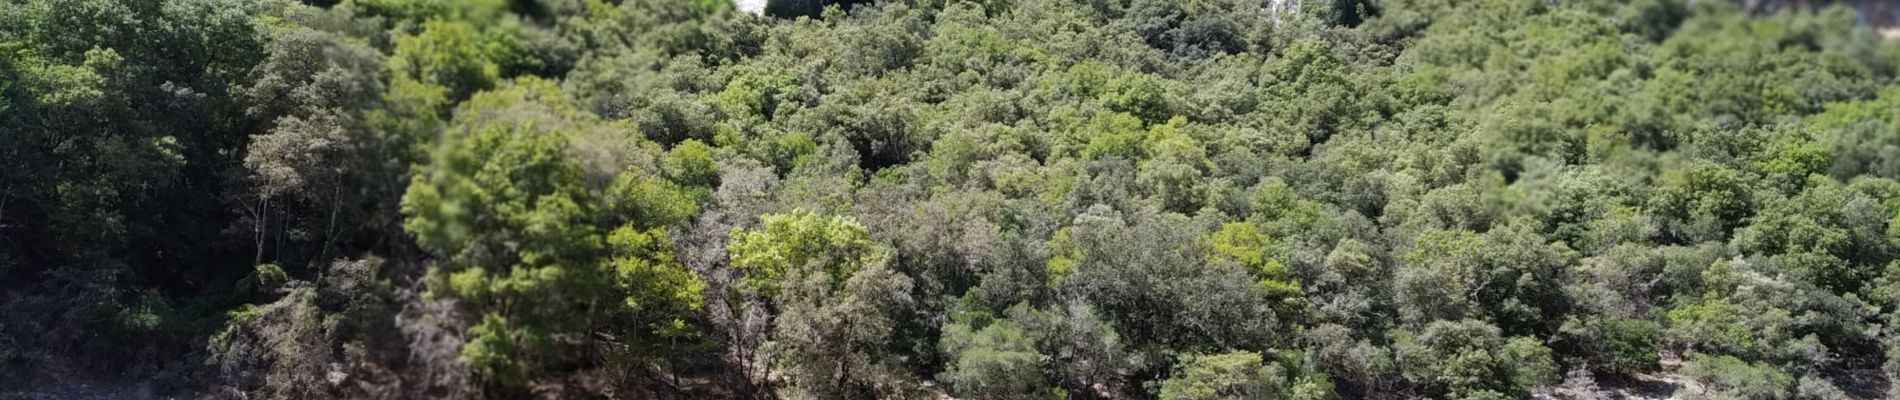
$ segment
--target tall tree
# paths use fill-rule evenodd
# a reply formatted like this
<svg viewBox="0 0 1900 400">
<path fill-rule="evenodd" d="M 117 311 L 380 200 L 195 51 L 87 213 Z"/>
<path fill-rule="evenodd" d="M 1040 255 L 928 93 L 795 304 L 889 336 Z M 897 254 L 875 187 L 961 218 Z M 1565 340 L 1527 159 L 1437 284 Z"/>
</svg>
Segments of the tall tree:
<svg viewBox="0 0 1900 400">
<path fill-rule="evenodd" d="M 520 385 L 541 374 L 588 364 L 628 348 L 643 356 L 666 356 L 666 345 L 685 333 L 682 319 L 699 308 L 702 281 L 673 258 L 666 226 L 680 222 L 694 207 L 682 192 L 646 166 L 623 165 L 610 185 L 589 182 L 574 140 L 600 131 L 601 123 L 565 104 L 549 80 L 525 79 L 508 83 L 496 91 L 478 94 L 458 110 L 457 118 L 420 168 L 403 199 L 405 226 L 423 247 L 443 258 L 429 273 L 431 294 L 458 299 L 480 317 L 461 352 L 464 359 L 487 380 L 504 385 Z"/>
<path fill-rule="evenodd" d="M 912 317 L 910 293 L 911 279 L 889 268 L 889 249 L 872 242 L 862 226 L 848 218 L 798 211 L 788 214 L 766 215 L 758 230 L 734 230 L 728 247 L 734 267 L 745 272 L 745 287 L 770 299 L 777 312 L 772 337 L 765 351 L 783 375 L 789 394 L 795 398 L 884 398 L 908 396 L 914 383 L 896 353 L 892 339 L 897 321 Z"/>
</svg>

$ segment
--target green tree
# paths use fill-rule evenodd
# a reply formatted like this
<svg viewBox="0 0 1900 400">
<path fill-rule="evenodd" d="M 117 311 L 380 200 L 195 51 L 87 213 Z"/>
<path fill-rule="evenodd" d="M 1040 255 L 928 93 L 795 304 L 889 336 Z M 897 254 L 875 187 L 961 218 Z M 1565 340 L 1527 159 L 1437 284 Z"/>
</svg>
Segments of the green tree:
<svg viewBox="0 0 1900 400">
<path fill-rule="evenodd" d="M 667 177 L 683 186 L 705 190 L 718 188 L 719 170 L 711 147 L 699 141 L 690 139 L 680 143 L 669 150 L 666 157 L 664 168 Z"/>
<path fill-rule="evenodd" d="M 1246 351 L 1235 351 L 1227 353 L 1186 357 L 1180 361 L 1176 372 L 1160 383 L 1159 398 L 1166 400 L 1190 400 L 1246 398 L 1287 398 L 1285 374 L 1279 365 L 1265 363 L 1260 354 Z"/>
<path fill-rule="evenodd" d="M 1723 239 L 1745 217 L 1753 212 L 1755 200 L 1747 182 L 1740 172 L 1712 163 L 1703 161 L 1668 171 L 1649 199 L 1648 207 L 1661 224 L 1664 232 L 1680 241 L 1693 242 Z"/>
<path fill-rule="evenodd" d="M 1545 243 L 1541 236 L 1520 223 L 1496 228 L 1482 235 L 1465 232 L 1433 231 L 1419 237 L 1413 250 L 1403 257 L 1408 265 L 1401 267 L 1395 277 L 1395 300 L 1402 320 L 1410 324 L 1421 325 L 1437 320 L 1476 318 L 1495 320 L 1513 333 L 1544 332 L 1551 327 L 1548 317 L 1564 313 L 1567 302 L 1558 284 L 1575 255 L 1560 243 Z"/>
<path fill-rule="evenodd" d="M 480 29 L 474 22 L 455 20 L 433 19 L 422 23 L 417 34 L 396 37 L 394 50 L 387 65 L 393 77 L 441 87 L 446 90 L 445 96 L 452 101 L 463 99 L 476 92 L 494 87 L 502 77 L 503 63 L 510 61 L 516 51 L 515 43 L 505 31 Z"/>
<path fill-rule="evenodd" d="M 254 17 L 263 7 L 257 3 L 202 0 L 135 2 L 108 0 L 34 0 L 0 4 L 0 51 L 5 51 L 0 113 L 0 234 L 8 276 L 0 286 L 34 292 L 35 301 L 0 300 L 0 314 L 11 315 L 8 328 L 33 333 L 14 336 L 23 356 L 47 360 L 64 356 L 107 370 L 166 362 L 202 330 L 198 318 L 216 319 L 230 285 L 257 264 L 245 242 L 224 235 L 240 214 L 224 197 L 241 193 L 237 183 L 250 124 L 237 97 L 248 73 L 263 57 L 267 27 Z"/>
<path fill-rule="evenodd" d="M 1058 289 L 1081 295 L 1114 320 L 1126 339 L 1133 343 L 1199 348 L 1217 348 L 1267 344 L 1278 325 L 1267 290 L 1258 284 L 1259 278 L 1237 264 L 1207 262 L 1213 253 L 1200 230 L 1178 215 L 1142 211 L 1126 222 L 1120 213 L 1098 204 L 1076 217 L 1069 236 L 1080 257 L 1074 261 L 1073 271 Z M 1131 246 L 1127 243 L 1148 243 L 1142 246 Z"/>
<path fill-rule="evenodd" d="M 1660 368 L 1659 349 L 1663 339 L 1663 331 L 1659 324 L 1648 320 L 1600 318 L 1585 318 L 1566 322 L 1562 330 L 1564 337 L 1576 340 L 1570 345 L 1579 346 L 1578 353 L 1591 362 L 1590 367 L 1603 371 L 1625 374 L 1644 373 Z"/>
<path fill-rule="evenodd" d="M 958 321 L 944 327 L 941 347 L 950 360 L 939 379 L 950 385 L 955 394 L 972 398 L 1005 399 L 1048 399 L 1065 397 L 1065 393 L 1053 387 L 1045 376 L 1045 370 L 1050 358 L 1037 350 L 1031 334 L 1018 323 L 1009 319 L 998 319 L 978 327 L 975 323 L 983 321 Z"/>
<path fill-rule="evenodd" d="M 652 181 L 651 172 L 628 167 L 611 188 L 590 187 L 583 179 L 583 166 L 571 156 L 571 138 L 598 123 L 560 103 L 551 81 L 528 79 L 510 83 L 498 91 L 479 94 L 463 106 L 452 128 L 420 168 L 401 204 L 407 217 L 404 226 L 423 247 L 443 258 L 430 272 L 430 294 L 459 299 L 480 317 L 462 351 L 463 358 L 486 379 L 505 385 L 521 385 L 553 365 L 588 360 L 598 343 L 610 348 L 630 347 L 639 356 L 665 356 L 663 351 L 639 352 L 646 347 L 660 347 L 684 333 L 682 319 L 699 308 L 700 278 L 674 260 L 665 227 L 684 219 L 676 209 L 683 196 L 621 196 L 624 187 Z M 603 330 L 627 333 L 608 340 L 590 333 Z"/>
<path fill-rule="evenodd" d="M 341 34 L 298 25 L 274 33 L 263 61 L 251 72 L 252 82 L 241 95 L 249 102 L 245 115 L 271 124 L 268 131 L 251 137 L 242 160 L 248 173 L 248 194 L 253 197 L 247 214 L 255 248 L 254 257 L 261 263 L 265 257 L 291 265 L 326 262 L 325 258 L 361 250 L 346 240 L 364 231 L 381 232 L 400 223 L 393 203 L 401 191 L 383 183 L 396 181 L 407 165 L 408 142 L 386 142 L 363 121 L 365 111 L 379 109 L 385 71 L 382 54 Z M 271 237 L 293 236 L 290 247 Z"/>
<path fill-rule="evenodd" d="M 1208 237 L 1214 253 L 1214 260 L 1218 262 L 1233 262 L 1249 268 L 1260 276 L 1260 285 L 1279 295 L 1299 295 L 1300 286 L 1296 278 L 1292 276 L 1285 263 L 1274 255 L 1273 246 L 1266 235 L 1262 234 L 1252 223 L 1246 222 L 1223 223 L 1222 227 Z"/>
<path fill-rule="evenodd" d="M 1786 399 L 1790 397 L 1789 389 L 1794 385 L 1794 379 L 1786 373 L 1764 364 L 1746 362 L 1732 356 L 1692 353 L 1683 366 L 1683 374 L 1707 388 L 1699 397 L 1708 398 Z"/>
<path fill-rule="evenodd" d="M 1277 253 L 1275 245 L 1250 222 L 1232 222 L 1222 224 L 1221 228 L 1207 237 L 1214 252 L 1210 261 L 1218 263 L 1235 263 L 1247 268 L 1258 277 L 1257 284 L 1266 290 L 1277 316 L 1290 320 L 1301 318 L 1309 313 L 1308 306 L 1301 283 Z"/>
<path fill-rule="evenodd" d="M 1532 389 L 1555 382 L 1557 370 L 1550 350 L 1537 340 L 1525 337 L 1503 338 L 1496 327 L 1477 320 L 1433 321 L 1417 334 L 1405 331 L 1395 331 L 1395 345 L 1403 374 L 1428 393 L 1455 397 L 1490 396 L 1523 396 Z"/>
<path fill-rule="evenodd" d="M 1737 231 L 1733 243 L 1746 254 L 1768 255 L 1782 266 L 1798 274 L 1805 280 L 1837 292 L 1855 292 L 1900 252 L 1887 235 L 1889 214 L 1878 198 L 1851 191 L 1844 185 L 1822 177 L 1812 186 L 1791 198 L 1768 201 L 1746 227 Z"/>
<path fill-rule="evenodd" d="M 744 272 L 743 285 L 749 290 L 770 299 L 777 312 L 772 338 L 765 351 L 780 372 L 794 398 L 864 398 L 897 396 L 910 390 L 911 381 L 892 340 L 897 322 L 911 317 L 911 279 L 889 268 L 889 249 L 871 241 L 863 226 L 843 217 L 829 217 L 803 211 L 766 216 L 757 230 L 733 230 L 727 249 L 734 267 Z"/>
<path fill-rule="evenodd" d="M 1137 163 L 1136 180 L 1168 210 L 1186 213 L 1198 211 L 1206 200 L 1205 174 L 1213 168 L 1201 144 L 1190 135 L 1182 131 L 1187 121 L 1183 118 L 1176 117 L 1163 124 L 1151 126 L 1144 146 L 1149 157 Z"/>
</svg>

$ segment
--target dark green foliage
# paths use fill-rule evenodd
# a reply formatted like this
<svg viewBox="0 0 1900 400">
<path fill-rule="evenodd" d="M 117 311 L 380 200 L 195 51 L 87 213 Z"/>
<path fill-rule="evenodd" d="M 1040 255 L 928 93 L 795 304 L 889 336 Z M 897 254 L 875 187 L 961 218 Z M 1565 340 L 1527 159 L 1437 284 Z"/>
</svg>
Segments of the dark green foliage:
<svg viewBox="0 0 1900 400">
<path fill-rule="evenodd" d="M 1573 259 L 1572 252 L 1560 244 L 1546 244 L 1541 237 L 1518 222 L 1510 226 L 1498 227 L 1483 235 L 1461 232 L 1434 231 L 1418 236 L 1412 252 L 1403 257 L 1410 265 L 1399 268 L 1394 281 L 1400 320 L 1412 326 L 1421 326 L 1432 321 L 1477 318 L 1494 321 L 1509 332 L 1519 334 L 1548 331 L 1550 318 L 1564 312 L 1569 303 L 1557 286 Z"/>
<path fill-rule="evenodd" d="M 1900 280 L 1900 48 L 1851 8 L 1810 9 L 1812 2 L 1451 0 L 1311 1 L 1172 0 L 639 0 L 0 0 L 0 396 L 97 375 L 134 380 L 160 398 L 1365 398 L 1515 398 L 1612 393 L 1629 382 L 1672 377 L 1695 383 L 1677 395 L 1719 398 L 1866 398 L 1894 392 L 1881 377 L 1900 376 L 1895 320 Z"/>
<path fill-rule="evenodd" d="M 1264 364 L 1260 354 L 1241 351 L 1222 354 L 1187 357 L 1177 363 L 1183 365 L 1171 376 L 1161 383 L 1158 398 L 1166 400 L 1202 400 L 1236 398 L 1286 398 L 1283 371 L 1276 365 L 1271 366 Z"/>
<path fill-rule="evenodd" d="M 1525 337 L 1502 338 L 1497 328 L 1480 320 L 1435 321 L 1417 333 L 1395 331 L 1395 348 L 1401 361 L 1401 369 L 1407 378 L 1416 381 L 1425 392 L 1457 398 L 1492 395 L 1520 397 L 1532 389 L 1554 382 L 1558 375 L 1551 350 L 1534 339 Z"/>
<path fill-rule="evenodd" d="M 1792 378 L 1786 373 L 1758 363 L 1749 363 L 1731 356 L 1714 356 L 1703 354 L 1692 354 L 1690 359 L 1685 362 L 1683 373 L 1708 389 L 1700 394 L 1709 398 L 1781 399 L 1790 397 L 1790 388 L 1794 383 Z"/>
<path fill-rule="evenodd" d="M 1659 347 L 1662 343 L 1663 332 L 1657 323 L 1648 320 L 1608 319 L 1593 318 L 1584 322 L 1570 321 L 1563 327 L 1564 337 L 1576 342 L 1566 344 L 1580 346 L 1578 352 L 1592 368 L 1616 373 L 1629 374 L 1650 372 L 1659 368 Z"/>
<path fill-rule="evenodd" d="M 976 398 L 1012 399 L 1046 399 L 1063 397 L 1064 393 L 1050 384 L 1043 374 L 1050 358 L 1039 352 L 1031 335 L 1020 323 L 1009 319 L 995 319 L 983 314 L 982 318 L 969 318 L 977 321 L 960 321 L 944 327 L 942 349 L 948 356 L 949 362 L 939 379 L 950 386 L 958 395 Z"/>
<path fill-rule="evenodd" d="M 735 267 L 745 272 L 745 289 L 770 299 L 778 314 L 773 340 L 764 349 L 774 366 L 784 372 L 789 397 L 804 399 L 902 397 L 914 389 L 891 344 L 898 323 L 910 317 L 909 279 L 888 267 L 889 251 L 870 241 L 862 226 L 843 217 L 827 217 L 800 211 L 791 214 L 763 216 L 763 227 L 756 231 L 734 231 L 729 250 Z"/>
<path fill-rule="evenodd" d="M 1276 319 L 1265 287 L 1255 284 L 1256 278 L 1240 265 L 1211 261 L 1207 245 L 1190 228 L 1189 222 L 1170 215 L 1136 215 L 1132 227 L 1120 214 L 1097 205 L 1077 218 L 1064 246 L 1075 246 L 1080 257 L 1069 261 L 1058 253 L 1051 265 L 1060 261 L 1077 263 L 1072 272 L 1059 279 L 1058 288 L 1080 294 L 1117 322 L 1130 342 L 1185 348 L 1263 347 L 1271 344 Z M 1131 241 L 1149 246 L 1126 246 Z"/>
<path fill-rule="evenodd" d="M 592 353 L 624 346 L 637 358 L 672 352 L 667 346 L 691 335 L 680 320 L 700 307 L 702 278 L 675 261 L 665 227 L 684 220 L 695 211 L 691 200 L 647 167 L 588 164 L 639 155 L 589 152 L 570 147 L 602 138 L 597 122 L 560 102 L 550 82 L 524 78 L 500 90 L 479 94 L 461 107 L 448 132 L 419 171 L 402 200 L 406 230 L 415 236 L 420 246 L 442 257 L 443 263 L 429 272 L 430 295 L 459 299 L 481 315 L 462 351 L 464 360 L 483 378 L 508 386 L 524 385 L 537 371 L 598 356 Z M 592 174 L 611 175 L 611 183 L 588 185 Z M 624 341 L 612 335 L 603 340 L 592 332 L 623 331 Z M 626 318 L 614 326 L 602 324 L 610 318 Z"/>
<path fill-rule="evenodd" d="M 786 18 L 805 16 L 810 17 L 816 17 L 828 7 L 836 6 L 843 7 L 858 3 L 868 3 L 868 0 L 770 0 L 765 2 L 764 12 L 769 15 Z"/>
<path fill-rule="evenodd" d="M 0 311 L 32 323 L 8 323 L 9 334 L 28 357 L 72 356 L 102 368 L 125 363 L 151 364 L 171 359 L 169 355 L 188 347 L 195 319 L 216 314 L 208 310 L 229 306 L 224 297 L 196 297 L 210 287 L 225 290 L 258 263 L 243 240 L 226 240 L 240 212 L 224 198 L 240 190 L 229 178 L 255 125 L 244 116 L 240 93 L 252 68 L 262 57 L 268 37 L 252 16 L 262 8 L 251 2 L 207 1 L 148 2 L 61 0 L 0 4 L 0 47 L 5 49 L 4 108 L 0 114 L 0 222 L 0 247 L 12 266 L 4 270 L 7 290 L 31 290 L 31 295 L 0 300 Z"/>
</svg>

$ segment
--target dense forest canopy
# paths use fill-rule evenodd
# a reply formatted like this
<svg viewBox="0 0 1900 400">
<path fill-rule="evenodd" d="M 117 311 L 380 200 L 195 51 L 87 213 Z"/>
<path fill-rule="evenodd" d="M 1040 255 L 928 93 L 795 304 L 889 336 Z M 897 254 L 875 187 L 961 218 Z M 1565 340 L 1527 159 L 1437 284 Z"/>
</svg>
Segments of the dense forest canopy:
<svg viewBox="0 0 1900 400">
<path fill-rule="evenodd" d="M 1335 399 L 1613 398 L 1661 389 L 1661 396 L 1720 399 L 1838 399 L 1900 396 L 1900 254 L 1900 41 L 1886 41 L 1848 7 L 1763 10 L 1751 2 L 1675 0 L 770 0 L 758 16 L 720 0 L 0 0 L 0 397 L 57 394 L 74 385 L 99 385 L 102 397 L 254 398 Z"/>
</svg>

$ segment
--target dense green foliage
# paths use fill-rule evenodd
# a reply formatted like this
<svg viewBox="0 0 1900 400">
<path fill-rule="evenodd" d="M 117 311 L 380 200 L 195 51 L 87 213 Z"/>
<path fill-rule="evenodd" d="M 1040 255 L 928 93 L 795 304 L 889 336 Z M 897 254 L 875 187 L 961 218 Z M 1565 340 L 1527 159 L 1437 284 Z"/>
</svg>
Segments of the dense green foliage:
<svg viewBox="0 0 1900 400">
<path fill-rule="evenodd" d="M 722 0 L 0 0 L 0 395 L 89 379 L 132 382 L 153 394 L 206 398 L 468 398 L 1481 399 L 1621 396 L 1622 384 L 1680 378 L 1686 397 L 1827 399 L 1900 396 L 1900 243 L 1900 41 L 1884 40 L 1846 7 L 1759 13 L 1722 1 L 1652 0 L 992 0 L 770 1 L 754 16 Z"/>
</svg>

